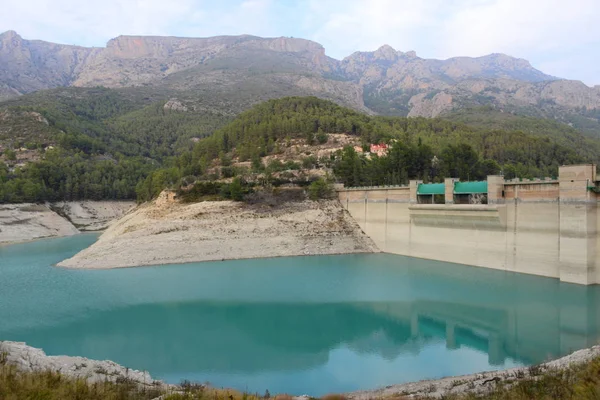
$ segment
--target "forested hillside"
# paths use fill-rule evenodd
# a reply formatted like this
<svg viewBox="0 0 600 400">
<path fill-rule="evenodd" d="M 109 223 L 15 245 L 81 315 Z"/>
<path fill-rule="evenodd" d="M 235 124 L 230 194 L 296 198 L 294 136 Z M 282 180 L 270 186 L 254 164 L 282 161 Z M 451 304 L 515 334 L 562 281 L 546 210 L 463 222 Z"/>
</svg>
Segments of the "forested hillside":
<svg viewBox="0 0 600 400">
<path fill-rule="evenodd" d="M 544 137 L 519 131 L 470 127 L 464 124 L 438 119 L 369 116 L 314 97 L 299 98 L 287 98 L 265 102 L 238 116 L 233 122 L 218 130 L 211 136 L 198 142 L 192 151 L 184 153 L 166 169 L 158 171 L 146 180 L 138 192 L 142 199 L 150 198 L 165 186 L 177 186 L 181 178 L 187 183 L 207 179 L 239 177 L 252 180 L 261 174 L 267 176 L 282 169 L 281 165 L 273 166 L 262 161 L 264 157 L 282 153 L 291 140 L 302 139 L 308 146 L 329 141 L 329 134 L 344 133 L 358 138 L 364 148 L 373 143 L 387 143 L 391 146 L 387 156 L 365 155 L 348 146 L 317 161 L 311 154 L 300 161 L 308 167 L 316 166 L 331 171 L 337 180 L 351 186 L 364 185 L 403 184 L 414 178 L 437 182 L 447 175 L 464 179 L 482 179 L 489 174 L 504 173 L 506 177 L 536 177 L 557 175 L 558 165 L 596 160 L 599 154 L 596 142 L 590 142 L 595 146 L 586 146 L 587 140 L 576 134 L 578 140 L 572 141 L 562 133 Z M 251 170 L 228 168 L 232 160 L 238 162 L 251 161 Z M 215 165 L 226 166 L 227 176 L 215 175 Z"/>
<path fill-rule="evenodd" d="M 217 128 L 230 121 L 233 117 L 211 110 L 194 111 L 177 100 L 165 101 L 164 95 L 150 94 L 142 90 L 118 90 L 102 88 L 68 88 L 39 92 L 0 104 L 0 198 L 0 202 L 94 199 L 135 199 L 135 185 L 153 170 L 161 166 L 164 160 L 192 148 L 195 141 L 210 134 Z"/>
<path fill-rule="evenodd" d="M 487 110 L 453 115 L 454 121 L 439 119 L 370 116 L 315 97 L 291 97 L 263 102 L 235 117 L 213 102 L 197 98 L 173 99 L 173 93 L 159 93 L 143 88 L 116 89 L 96 88 L 68 88 L 39 92 L 0 104 L 0 202 L 93 199 L 150 199 L 166 186 L 177 187 L 195 182 L 237 179 L 237 183 L 259 184 L 308 183 L 318 175 L 298 171 L 318 170 L 347 185 L 402 184 L 413 178 L 435 181 L 447 176 L 475 179 L 502 172 L 508 177 L 538 177 L 556 175 L 558 165 L 598 160 L 600 143 L 563 124 L 495 113 L 477 120 Z M 369 156 L 337 141 L 334 134 L 343 134 L 355 145 L 361 146 L 367 151 L 370 144 L 387 143 L 391 149 L 386 157 Z M 308 147 L 302 157 L 287 159 L 285 153 L 291 144 Z M 330 151 L 325 158 L 310 146 L 327 145 Z"/>
</svg>

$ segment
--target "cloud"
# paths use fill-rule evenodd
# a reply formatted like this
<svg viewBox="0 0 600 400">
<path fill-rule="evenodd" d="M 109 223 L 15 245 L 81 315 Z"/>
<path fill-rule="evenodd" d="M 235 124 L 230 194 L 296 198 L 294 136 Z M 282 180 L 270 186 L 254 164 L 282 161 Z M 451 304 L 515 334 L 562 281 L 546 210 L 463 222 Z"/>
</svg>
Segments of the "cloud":
<svg viewBox="0 0 600 400">
<path fill-rule="evenodd" d="M 84 3 L 78 0 L 60 0 L 56 1 L 40 0 L 30 0 L 26 1 L 11 1 L 4 5 L 0 20 L 0 27 L 16 30 L 25 37 L 83 45 L 103 45 L 107 40 L 120 34 L 165 35 L 170 34 L 172 26 L 186 19 L 192 13 L 194 2 L 190 0 L 180 0 L 172 2 L 157 0 L 133 0 L 127 1 L 111 0 L 93 1 Z"/>
<path fill-rule="evenodd" d="M 535 66 L 552 75 L 582 80 L 589 84 L 599 84 L 600 46 L 600 0 L 455 0 L 172 0 L 108 0 L 96 1 L 66 0 L 6 0 L 0 15 L 0 31 L 14 29 L 27 38 L 73 44 L 103 46 L 109 39 L 122 34 L 142 35 L 211 36 L 216 35 L 251 34 L 262 36 L 295 36 L 314 40 L 324 45 L 328 54 L 336 58 L 342 58 L 358 50 L 374 50 L 385 43 L 403 51 L 416 50 L 419 56 L 430 58 L 446 58 L 454 56 L 482 56 L 496 51 L 527 59 Z"/>
<path fill-rule="evenodd" d="M 600 84 L 600 54 L 597 50 L 600 44 L 600 1 L 596 0 L 483 0 L 369 0 L 324 1 L 310 0 L 310 11 L 319 18 L 312 17 L 312 38 L 324 44 L 329 53 L 339 58 L 357 49 L 373 50 L 385 43 L 403 51 L 414 50 L 421 56 L 433 58 L 448 58 L 454 56 L 480 56 L 495 52 L 501 52 L 530 60 L 536 66 L 550 68 L 544 72 L 563 77 L 583 80 L 590 84 Z"/>
<path fill-rule="evenodd" d="M 261 35 L 272 35 L 276 34 L 270 21 L 273 0 L 227 0 L 216 2 L 208 0 L 108 0 L 84 2 L 77 0 L 26 0 L 22 1 L 9 1 L 0 14 L 0 31 L 14 29 L 26 38 L 39 39 L 71 44 L 102 46 L 110 39 L 119 35 L 163 35 L 186 36 L 207 36 L 250 33 Z"/>
</svg>

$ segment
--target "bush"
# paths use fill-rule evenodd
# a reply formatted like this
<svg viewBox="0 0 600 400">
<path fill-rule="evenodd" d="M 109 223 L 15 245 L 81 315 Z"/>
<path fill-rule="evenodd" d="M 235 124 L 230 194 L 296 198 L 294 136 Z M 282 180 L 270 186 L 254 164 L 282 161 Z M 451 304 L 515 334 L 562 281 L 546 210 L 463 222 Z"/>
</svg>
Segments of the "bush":
<svg viewBox="0 0 600 400">
<path fill-rule="evenodd" d="M 244 192 L 242 184 L 239 178 L 235 178 L 229 186 L 230 193 L 231 197 L 232 200 L 237 201 L 242 201 L 244 196 Z"/>
<path fill-rule="evenodd" d="M 5 152 L 6 159 L 9 161 L 16 161 L 17 157 L 16 156 L 16 152 L 12 150 L 8 149 Z"/>
<path fill-rule="evenodd" d="M 318 180 L 314 181 L 310 184 L 308 189 L 309 193 L 309 198 L 312 200 L 325 199 L 332 198 L 334 192 L 333 190 L 333 186 L 323 178 L 319 178 Z"/>
<path fill-rule="evenodd" d="M 315 157 L 314 156 L 310 156 L 302 159 L 302 167 L 305 169 L 311 169 L 315 167 L 317 163 L 317 161 Z"/>
<path fill-rule="evenodd" d="M 317 140 L 319 144 L 323 144 L 327 143 L 328 139 L 328 135 L 326 133 L 320 132 L 317 135 Z"/>
<path fill-rule="evenodd" d="M 235 172 L 233 168 L 229 166 L 225 166 L 221 168 L 221 174 L 222 178 L 229 178 L 235 176 Z"/>
</svg>

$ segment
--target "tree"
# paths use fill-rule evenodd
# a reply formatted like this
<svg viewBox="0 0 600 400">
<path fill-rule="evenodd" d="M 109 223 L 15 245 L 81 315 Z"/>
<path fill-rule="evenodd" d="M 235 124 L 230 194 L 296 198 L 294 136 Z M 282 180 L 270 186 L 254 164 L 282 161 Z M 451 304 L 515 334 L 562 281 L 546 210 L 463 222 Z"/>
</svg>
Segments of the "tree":
<svg viewBox="0 0 600 400">
<path fill-rule="evenodd" d="M 479 156 L 470 145 L 462 143 L 457 145 L 449 145 L 442 151 L 440 159 L 441 159 L 442 170 L 445 174 L 446 177 L 452 177 L 467 181 L 479 179 L 481 178 L 481 174 L 478 170 L 478 166 Z"/>
<path fill-rule="evenodd" d="M 243 188 L 241 181 L 239 178 L 235 178 L 229 186 L 230 195 L 232 200 L 237 201 L 242 201 L 244 197 Z"/>
<path fill-rule="evenodd" d="M 324 199 L 331 198 L 333 193 L 333 188 L 331 184 L 323 178 L 319 178 L 319 179 L 312 182 L 309 186 L 308 190 L 309 194 L 309 198 L 312 200 Z"/>
<path fill-rule="evenodd" d="M 6 159 L 9 161 L 16 161 L 17 157 L 16 156 L 16 152 L 10 149 L 7 149 L 5 152 Z"/>
</svg>

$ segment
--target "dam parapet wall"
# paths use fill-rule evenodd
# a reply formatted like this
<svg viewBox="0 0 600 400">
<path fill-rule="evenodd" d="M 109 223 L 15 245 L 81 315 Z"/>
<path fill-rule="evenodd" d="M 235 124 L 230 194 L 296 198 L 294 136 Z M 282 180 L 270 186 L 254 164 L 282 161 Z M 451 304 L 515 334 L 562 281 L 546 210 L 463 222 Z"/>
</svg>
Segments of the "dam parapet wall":
<svg viewBox="0 0 600 400">
<path fill-rule="evenodd" d="M 488 176 L 486 181 L 474 182 L 462 182 L 455 178 L 446 178 L 443 183 L 427 184 L 413 179 L 407 186 L 351 188 L 338 188 L 337 192 L 340 202 L 350 213 L 366 234 L 372 238 L 383 252 L 556 278 L 566 282 L 588 285 L 600 283 L 599 234 L 600 221 L 598 189 L 595 164 L 560 166 L 558 179 L 506 180 L 501 176 Z"/>
</svg>

